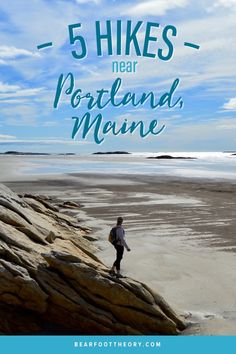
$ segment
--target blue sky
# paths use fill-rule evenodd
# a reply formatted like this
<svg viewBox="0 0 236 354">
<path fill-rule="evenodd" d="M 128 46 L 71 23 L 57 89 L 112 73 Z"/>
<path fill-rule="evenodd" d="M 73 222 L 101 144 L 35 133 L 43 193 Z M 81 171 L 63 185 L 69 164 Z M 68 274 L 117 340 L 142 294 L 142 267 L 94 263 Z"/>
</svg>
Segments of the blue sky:
<svg viewBox="0 0 236 354">
<path fill-rule="evenodd" d="M 236 71 L 235 67 L 236 53 L 236 0 L 214 0 L 210 1 L 176 0 L 119 1 L 103 0 L 12 0 L 0 3 L 0 151 L 12 150 L 66 152 L 84 153 L 101 150 L 158 151 L 219 151 L 236 149 Z M 108 135 L 102 145 L 96 145 L 91 134 L 85 141 L 79 137 L 74 141 L 70 139 L 73 126 L 72 116 L 82 116 L 86 111 L 86 107 L 82 105 L 80 109 L 73 110 L 67 98 L 63 97 L 59 109 L 53 109 L 53 101 L 59 74 L 73 72 L 76 79 L 76 86 L 86 93 L 110 87 L 118 75 L 123 81 L 123 92 L 129 91 L 139 93 L 153 91 L 159 96 L 169 89 L 171 84 L 176 77 L 180 78 L 180 84 L 177 92 L 184 100 L 184 108 L 171 110 L 161 109 L 153 111 L 147 106 L 134 109 L 131 105 L 119 110 L 109 107 L 101 112 L 105 120 L 112 120 L 120 123 L 125 119 L 132 121 L 142 120 L 147 124 L 153 119 L 158 119 L 161 125 L 165 124 L 166 128 L 161 135 L 141 139 L 138 134 L 119 136 Z M 161 28 L 171 23 L 178 29 L 178 35 L 174 40 L 174 54 L 172 59 L 168 62 L 147 58 L 137 58 L 133 53 L 129 58 L 104 55 L 101 59 L 96 56 L 95 33 L 95 20 L 103 21 L 111 20 L 114 27 L 117 19 L 122 20 L 125 28 L 126 21 L 130 19 L 135 23 L 139 20 L 145 21 L 138 37 L 142 46 L 146 21 L 159 23 Z M 72 48 L 69 43 L 68 24 L 82 23 L 81 33 L 86 39 L 89 54 L 82 60 L 76 60 L 71 55 Z M 112 73 L 111 66 L 113 60 L 138 60 L 138 69 L 136 74 L 124 73 L 116 74 Z M 184 41 L 200 44 L 200 51 L 183 46 Z M 38 51 L 37 45 L 53 41 L 53 47 Z M 158 44 L 152 44 L 154 52 L 161 43 L 161 39 Z M 156 32 L 160 37 L 161 29 Z M 92 110 L 92 116 L 97 112 Z"/>
</svg>

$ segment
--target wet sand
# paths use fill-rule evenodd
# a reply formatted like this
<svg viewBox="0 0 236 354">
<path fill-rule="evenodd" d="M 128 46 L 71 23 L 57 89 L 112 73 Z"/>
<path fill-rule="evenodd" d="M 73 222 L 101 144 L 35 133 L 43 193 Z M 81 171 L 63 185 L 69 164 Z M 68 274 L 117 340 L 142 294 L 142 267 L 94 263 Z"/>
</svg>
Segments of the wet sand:
<svg viewBox="0 0 236 354">
<path fill-rule="evenodd" d="M 124 224 L 127 236 L 127 241 L 131 249 L 131 253 L 125 253 L 122 263 L 122 269 L 123 273 L 146 283 L 164 296 L 167 301 L 186 316 L 195 325 L 187 329 L 186 334 L 227 335 L 236 335 L 236 239 L 235 235 L 236 223 L 236 210 L 235 206 L 236 185 L 227 181 L 199 180 L 179 178 L 142 176 L 134 175 L 123 175 L 111 176 L 80 173 L 76 174 L 49 176 L 35 176 L 32 182 L 11 178 L 11 182 L 5 183 L 17 193 L 36 193 L 53 196 L 65 200 L 75 200 L 84 205 L 77 216 L 85 224 L 92 227 L 95 235 L 99 237 L 98 245 L 99 249 L 98 256 L 108 265 L 112 264 L 114 257 L 113 247 L 107 241 L 108 233 L 118 215 L 122 215 L 125 220 Z"/>
</svg>

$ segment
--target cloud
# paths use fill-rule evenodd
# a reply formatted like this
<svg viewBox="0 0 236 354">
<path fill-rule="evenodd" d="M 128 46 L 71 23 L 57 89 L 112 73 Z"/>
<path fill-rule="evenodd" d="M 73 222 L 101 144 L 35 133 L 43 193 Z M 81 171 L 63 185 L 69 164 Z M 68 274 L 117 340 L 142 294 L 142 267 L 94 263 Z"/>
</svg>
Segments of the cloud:
<svg viewBox="0 0 236 354">
<path fill-rule="evenodd" d="M 0 112 L 3 118 L 4 124 L 11 126 L 29 126 L 34 127 L 38 125 L 39 117 L 47 115 L 48 111 L 47 101 L 43 102 L 36 102 L 43 99 L 46 91 L 43 87 L 31 88 L 22 88 L 21 86 L 2 82 L 0 82 Z M 43 126 L 49 127 L 56 126 L 51 120 L 44 123 Z M 47 97 L 49 94 L 47 91 Z"/>
<path fill-rule="evenodd" d="M 128 8 L 123 11 L 123 15 L 139 16 L 158 15 L 165 15 L 165 13 L 169 10 L 171 10 L 178 7 L 184 7 L 188 4 L 188 0 L 163 0 L 155 1 L 157 0 L 153 0 L 149 1 L 142 1 L 138 3 L 138 4 L 134 6 L 132 5 Z"/>
<path fill-rule="evenodd" d="M 36 117 L 23 116 L 23 114 L 14 117 L 14 116 L 6 118 L 5 123 L 6 125 L 11 126 L 23 126 L 32 127 L 37 125 L 37 121 Z"/>
<path fill-rule="evenodd" d="M 224 104 L 222 108 L 225 110 L 232 111 L 236 111 L 236 97 L 229 99 L 229 101 Z"/>
<path fill-rule="evenodd" d="M 1 59 L 0 60 L 0 65 L 7 65 L 9 64 L 5 61 Z"/>
<path fill-rule="evenodd" d="M 171 149 L 175 150 L 184 151 L 184 150 L 189 151 L 196 149 L 200 151 L 201 149 L 203 150 L 214 151 L 233 150 L 236 142 L 235 135 L 236 123 L 236 119 L 223 118 L 218 120 L 206 120 L 197 124 L 191 122 L 185 125 L 178 126 L 174 125 L 168 125 L 165 131 L 165 134 L 162 134 L 159 139 L 161 139 L 161 147 L 168 149 L 171 145 Z"/>
<path fill-rule="evenodd" d="M 125 87 L 129 89 L 133 88 L 140 89 L 146 86 L 159 87 L 166 87 L 168 83 L 176 77 L 179 77 L 181 81 L 181 90 L 187 90 L 203 86 L 208 90 L 217 88 L 219 93 L 227 94 L 229 89 L 234 89 L 235 77 L 235 59 L 236 47 L 234 38 L 235 28 L 235 15 L 234 14 L 224 12 L 224 14 L 211 16 L 208 14 L 199 17 L 181 18 L 181 22 L 176 24 L 180 36 L 175 38 L 174 55 L 170 62 L 164 62 L 156 59 L 142 58 L 138 58 L 139 63 L 138 68 L 137 75 L 123 74 Z M 84 89 L 94 87 L 93 83 L 99 85 L 104 85 L 105 81 L 109 82 L 117 75 L 111 72 L 111 63 L 114 58 L 104 58 L 102 65 L 98 64 L 97 76 L 87 75 L 80 78 L 80 83 Z M 183 46 L 184 39 L 200 45 L 202 47 L 197 51 Z M 128 60 L 137 60 L 137 57 L 131 56 Z M 224 28 L 218 25 L 222 20 L 224 23 Z M 163 46 L 160 39 L 158 46 Z M 204 28 L 204 31 L 199 31 L 199 28 Z"/>
<path fill-rule="evenodd" d="M 42 124 L 42 125 L 46 127 L 51 127 L 59 125 L 58 124 L 58 122 L 54 121 L 47 121 Z"/>
<path fill-rule="evenodd" d="M 90 2 L 96 4 L 96 5 L 101 3 L 101 0 L 77 0 L 75 1 L 79 4 L 86 4 Z"/>
<path fill-rule="evenodd" d="M 230 132 L 233 128 L 236 132 L 236 122 L 231 123 L 223 124 L 217 126 L 217 129 L 224 130 L 230 130 Z"/>
<path fill-rule="evenodd" d="M 12 135 L 10 135 L 0 134 L 0 141 L 3 141 L 1 140 L 5 141 L 10 139 L 13 140 L 11 139 L 16 139 L 16 137 Z"/>
<path fill-rule="evenodd" d="M 66 145 L 71 145 L 90 144 L 92 143 L 88 141 L 68 140 L 60 139 L 56 138 L 48 139 L 15 139 L 15 137 L 14 137 L 11 139 L 5 139 L 1 140 L 1 135 L 0 138 L 0 145 L 9 145 L 7 144 L 16 145 L 20 144 L 25 145 L 31 144 L 42 145 L 55 145 L 59 144 Z"/>
<path fill-rule="evenodd" d="M 0 93 L 3 92 L 12 92 L 20 89 L 20 86 L 16 85 L 10 85 L 7 83 L 3 83 L 1 80 L 0 83 Z"/>
<path fill-rule="evenodd" d="M 37 124 L 38 111 L 37 107 L 28 105 L 11 105 L 13 106 L 8 106 L 1 109 L 1 115 L 5 118 L 4 122 L 6 125 L 13 126 L 36 126 Z"/>
<path fill-rule="evenodd" d="M 13 46 L 0 46 L 0 59 L 14 59 L 18 57 L 26 57 L 39 56 L 39 54 L 35 52 L 34 52 L 24 49 L 17 48 Z"/>
<path fill-rule="evenodd" d="M 29 101 L 26 99 L 22 99 L 24 98 L 15 99 L 7 98 L 5 99 L 0 99 L 0 103 L 3 104 L 3 103 L 6 104 L 19 104 L 26 103 Z"/>
<path fill-rule="evenodd" d="M 0 93 L 0 101 L 3 97 L 3 99 L 17 97 L 26 97 L 35 96 L 42 92 L 43 90 L 43 88 L 37 88 L 23 89 L 18 88 L 15 92 L 7 92 L 1 93 L 1 90 Z"/>
<path fill-rule="evenodd" d="M 27 98 L 27 97 L 36 96 L 41 93 L 45 89 L 41 87 L 37 88 L 23 88 L 18 85 L 14 85 L 6 83 L 0 81 L 0 102 L 3 103 L 15 103 L 20 102 L 19 98 L 22 97 Z M 19 99 L 13 100 L 11 99 L 13 98 L 17 98 Z"/>
<path fill-rule="evenodd" d="M 185 99 L 185 112 L 191 116 L 196 127 L 203 117 L 196 118 L 198 111 L 194 102 L 198 102 L 198 107 L 205 116 L 213 117 L 219 107 L 230 116 L 234 109 L 229 98 L 235 96 L 232 90 L 235 90 L 235 65 L 236 43 L 234 39 L 235 27 L 235 12 L 230 10 L 234 8 L 236 0 L 209 0 L 197 2 L 186 0 L 128 0 L 124 1 L 94 0 L 52 1 L 38 0 L 33 2 L 12 0 L 1 3 L 1 9 L 7 13 L 6 25 L 0 32 L 0 64 L 11 63 L 2 72 L 0 87 L 0 99 L 1 109 L 8 108 L 9 114 L 3 116 L 2 124 L 24 124 L 28 122 L 38 128 L 27 129 L 33 138 L 50 131 L 61 136 L 66 133 L 63 124 L 58 124 L 57 129 L 53 129 L 54 112 L 52 108 L 52 102 L 59 73 L 73 72 L 80 88 L 85 92 L 94 91 L 102 87 L 109 88 L 116 75 L 111 72 L 111 63 L 114 58 L 105 56 L 101 59 L 96 57 L 96 45 L 94 35 L 94 21 L 111 19 L 115 26 L 118 14 L 124 22 L 123 34 L 125 38 L 125 21 L 136 15 L 138 19 L 148 15 L 147 20 L 175 24 L 178 30 L 178 37 L 174 38 L 174 57 L 170 62 L 132 57 L 126 60 L 139 60 L 137 75 L 123 74 L 124 82 L 123 92 L 130 91 L 141 92 L 153 90 L 158 95 L 167 90 L 175 77 L 179 77 L 181 81 L 177 92 Z M 88 58 L 83 61 L 77 61 L 71 57 L 67 25 L 78 21 L 82 23 L 81 31 L 75 32 L 86 37 L 88 47 Z M 40 57 L 36 57 L 34 51 L 37 45 L 52 40 L 53 48 L 40 52 Z M 150 51 L 154 52 L 163 45 L 160 32 L 158 36 L 158 43 L 150 43 Z M 185 40 L 201 45 L 199 52 L 183 46 Z M 64 105 L 59 112 L 63 117 L 70 116 L 68 105 Z M 216 6 L 211 13 L 207 12 L 207 6 Z M 35 111 L 24 112 L 27 107 L 35 107 Z M 143 40 L 141 32 L 140 48 L 143 49 Z M 3 132 L 11 134 L 11 127 L 7 126 L 8 130 Z M 168 144 L 172 147 L 174 134 Z M 112 114 L 119 112 L 110 110 L 107 115 Z M 139 110 L 139 114 L 145 115 L 145 111 Z M 182 133 L 180 144 L 185 139 Z M 128 111 L 121 110 L 121 115 Z M 179 126 L 183 122 L 180 118 Z M 215 146 L 219 143 L 216 139 Z"/>
<path fill-rule="evenodd" d="M 235 8 L 236 10 L 236 0 L 219 0 L 212 6 L 216 8 L 217 7 L 221 7 L 221 6 L 232 9 L 233 8 Z"/>
</svg>

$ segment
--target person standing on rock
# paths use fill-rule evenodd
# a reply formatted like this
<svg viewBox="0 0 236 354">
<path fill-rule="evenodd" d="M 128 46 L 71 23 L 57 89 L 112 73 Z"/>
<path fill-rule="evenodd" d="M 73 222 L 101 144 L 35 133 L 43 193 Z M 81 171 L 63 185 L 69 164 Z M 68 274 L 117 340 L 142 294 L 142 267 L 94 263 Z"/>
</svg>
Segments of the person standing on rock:
<svg viewBox="0 0 236 354">
<path fill-rule="evenodd" d="M 123 277 L 122 276 L 120 273 L 120 264 L 123 257 L 124 250 L 124 246 L 128 252 L 131 251 L 125 240 L 125 233 L 124 229 L 122 225 L 123 223 L 123 219 L 122 217 L 118 217 L 117 219 L 117 223 L 115 228 L 116 238 L 116 242 L 117 243 L 113 244 L 116 250 L 116 259 L 110 271 L 110 272 L 111 275 L 115 275 L 119 278 Z"/>
</svg>

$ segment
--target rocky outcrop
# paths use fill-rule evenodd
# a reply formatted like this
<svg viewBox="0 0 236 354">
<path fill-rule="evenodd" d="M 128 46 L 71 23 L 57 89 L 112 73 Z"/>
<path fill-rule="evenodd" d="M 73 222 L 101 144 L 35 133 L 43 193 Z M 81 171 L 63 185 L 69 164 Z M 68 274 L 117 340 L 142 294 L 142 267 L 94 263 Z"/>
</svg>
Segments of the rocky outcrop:
<svg viewBox="0 0 236 354">
<path fill-rule="evenodd" d="M 1 154 L 6 155 L 17 155 L 32 156 L 47 156 L 52 154 L 49 153 L 42 153 L 32 152 L 28 152 L 12 151 L 7 151 Z"/>
<path fill-rule="evenodd" d="M 109 151 L 107 152 L 96 152 L 92 154 L 94 155 L 126 155 L 131 153 L 124 151 Z"/>
<path fill-rule="evenodd" d="M 48 156 L 52 155 L 65 156 L 74 156 L 77 154 L 73 153 L 63 153 L 55 154 L 39 152 L 28 152 L 12 151 L 7 151 L 3 153 L 0 153 L 0 155 L 5 155 L 22 156 Z"/>
<path fill-rule="evenodd" d="M 187 160 L 191 159 L 190 160 L 196 159 L 198 158 L 191 157 L 177 156 L 177 157 L 169 155 L 158 155 L 160 156 L 155 156 L 147 157 L 147 159 L 182 159 Z"/>
<path fill-rule="evenodd" d="M 46 198 L 39 196 L 26 195 L 19 197 L 5 186 L 0 185 L 0 316 L 0 333 L 7 334 L 55 334 L 59 333 L 80 334 L 176 334 L 186 327 L 183 322 L 169 306 L 162 297 L 154 292 L 144 284 L 130 278 L 117 279 L 110 276 L 109 270 L 95 255 L 96 248 L 89 238 L 89 230 L 81 226 L 79 222 L 74 217 L 64 214 Z M 76 208 L 75 204 L 69 206 Z"/>
</svg>

